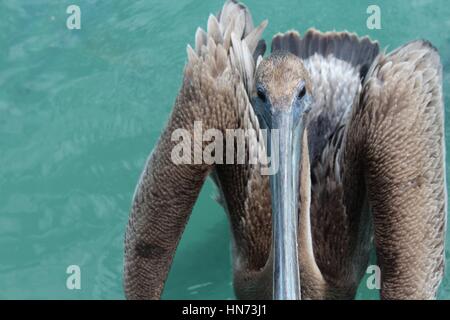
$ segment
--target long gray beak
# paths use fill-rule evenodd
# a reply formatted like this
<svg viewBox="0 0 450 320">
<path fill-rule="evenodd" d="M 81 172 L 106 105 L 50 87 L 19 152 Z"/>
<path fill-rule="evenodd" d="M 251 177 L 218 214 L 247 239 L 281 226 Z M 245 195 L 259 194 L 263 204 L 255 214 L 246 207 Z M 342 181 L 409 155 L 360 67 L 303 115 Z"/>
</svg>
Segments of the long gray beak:
<svg viewBox="0 0 450 320">
<path fill-rule="evenodd" d="M 273 247 L 273 300 L 301 300 L 298 254 L 298 228 L 299 212 L 298 208 L 299 178 L 301 151 L 301 143 L 304 130 L 304 120 L 293 113 L 292 108 L 288 111 L 278 111 L 272 115 L 270 153 L 272 161 L 279 161 L 275 165 L 279 170 L 270 177 L 272 203 Z M 276 139 L 276 133 L 280 134 L 278 139 Z"/>
</svg>

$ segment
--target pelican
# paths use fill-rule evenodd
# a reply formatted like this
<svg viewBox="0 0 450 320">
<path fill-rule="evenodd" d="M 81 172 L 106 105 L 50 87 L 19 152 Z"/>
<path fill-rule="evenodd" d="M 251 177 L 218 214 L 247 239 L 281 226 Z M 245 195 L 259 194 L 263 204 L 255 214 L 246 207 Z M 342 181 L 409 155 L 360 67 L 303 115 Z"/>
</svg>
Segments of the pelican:
<svg viewBox="0 0 450 320">
<path fill-rule="evenodd" d="M 221 202 L 229 219 L 232 233 L 233 280 L 236 297 L 240 299 L 353 299 L 367 267 L 370 249 L 374 245 L 381 274 L 381 299 L 434 299 L 443 275 L 447 201 L 445 173 L 444 112 L 442 85 L 442 68 L 438 51 L 427 40 L 411 42 L 389 53 L 381 52 L 378 43 L 348 32 L 321 32 L 311 29 L 302 36 L 295 31 L 274 35 L 271 46 L 271 54 L 264 58 L 267 44 L 261 39 L 267 20 L 255 27 L 246 5 L 228 0 L 216 16 L 210 15 L 206 30 L 197 29 L 194 49 L 188 45 L 184 79 L 168 123 L 148 160 L 136 189 L 125 237 L 124 288 L 128 299 L 160 299 L 176 248 L 205 179 L 210 176 L 218 187 Z M 175 164 L 171 153 L 178 142 L 172 139 L 173 132 L 181 128 L 193 134 L 195 121 L 201 121 L 204 130 L 253 129 L 258 132 L 256 145 L 248 140 L 246 161 L 261 149 L 279 168 L 272 174 L 263 174 L 261 163 L 208 163 Z M 271 132 L 278 132 L 278 147 L 273 147 Z M 266 129 L 270 138 L 265 141 L 259 133 Z M 205 146 L 205 142 L 192 146 L 194 151 Z"/>
</svg>

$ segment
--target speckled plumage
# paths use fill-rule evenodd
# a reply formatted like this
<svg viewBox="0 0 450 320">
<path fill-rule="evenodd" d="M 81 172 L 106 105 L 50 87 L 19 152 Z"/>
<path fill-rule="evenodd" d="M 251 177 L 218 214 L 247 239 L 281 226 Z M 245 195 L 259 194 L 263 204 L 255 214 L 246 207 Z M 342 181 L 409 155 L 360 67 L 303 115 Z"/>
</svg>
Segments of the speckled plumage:
<svg viewBox="0 0 450 320">
<path fill-rule="evenodd" d="M 222 203 L 229 217 L 232 233 L 234 287 L 238 298 L 270 299 L 272 295 L 271 202 L 268 177 L 260 174 L 258 165 L 174 165 L 171 160 L 171 151 L 176 143 L 171 140 L 171 133 L 178 128 L 193 130 L 194 121 L 202 119 L 204 129 L 260 129 L 250 101 L 255 94 L 255 82 L 266 83 L 274 96 L 286 96 L 296 79 L 303 78 L 314 99 L 308 119 L 308 133 L 304 137 L 302 166 L 308 174 L 301 175 L 300 205 L 299 258 L 303 299 L 352 299 L 368 262 L 368 255 L 373 236 L 382 273 L 382 299 L 433 298 L 443 275 L 446 198 L 441 66 L 437 51 L 424 41 L 413 42 L 389 54 L 379 53 L 378 44 L 349 33 L 321 33 L 311 30 L 302 38 L 295 32 L 274 36 L 272 50 L 289 52 L 299 58 L 284 54 L 284 62 L 276 67 L 268 60 L 260 60 L 266 46 L 260 39 L 266 23 L 255 28 L 249 12 L 244 6 L 228 0 L 219 14 L 209 18 L 207 32 L 197 29 L 195 49 L 188 47 L 188 61 L 184 73 L 184 80 L 169 121 L 144 170 L 135 195 L 128 225 L 125 244 L 125 292 L 129 299 L 159 299 L 179 240 L 204 180 L 209 174 L 218 186 Z M 263 145 L 249 143 L 247 147 L 252 157 Z M 285 86 L 276 85 L 274 78 L 287 80 Z"/>
</svg>

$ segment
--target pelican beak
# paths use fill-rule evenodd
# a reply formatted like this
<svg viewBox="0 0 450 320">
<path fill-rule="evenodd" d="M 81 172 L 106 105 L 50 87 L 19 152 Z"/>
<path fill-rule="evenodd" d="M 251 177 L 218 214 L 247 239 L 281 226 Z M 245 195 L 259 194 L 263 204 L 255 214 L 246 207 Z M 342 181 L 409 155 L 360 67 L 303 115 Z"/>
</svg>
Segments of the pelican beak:
<svg viewBox="0 0 450 320">
<path fill-rule="evenodd" d="M 294 107 L 287 108 L 273 108 L 270 127 L 271 131 L 271 138 L 269 152 L 274 166 L 279 169 L 270 178 L 272 206 L 273 244 L 273 300 L 297 300 L 301 299 L 298 254 L 298 229 L 299 211 L 298 207 L 299 179 L 301 152 L 301 143 L 304 132 L 304 122 L 303 115 L 296 111 Z"/>
</svg>

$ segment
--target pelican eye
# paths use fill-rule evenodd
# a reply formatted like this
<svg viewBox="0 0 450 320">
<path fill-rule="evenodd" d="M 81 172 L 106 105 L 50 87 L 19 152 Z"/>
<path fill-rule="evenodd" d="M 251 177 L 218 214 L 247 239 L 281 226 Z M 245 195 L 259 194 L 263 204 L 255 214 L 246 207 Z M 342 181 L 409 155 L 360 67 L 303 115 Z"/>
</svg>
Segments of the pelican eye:
<svg viewBox="0 0 450 320">
<path fill-rule="evenodd" d="M 298 99 L 300 99 L 300 100 L 304 98 L 306 94 L 306 88 L 304 85 L 298 94 Z"/>
<path fill-rule="evenodd" d="M 263 90 L 259 88 L 257 90 L 257 95 L 260 100 L 264 103 L 267 101 L 267 98 Z"/>
</svg>

